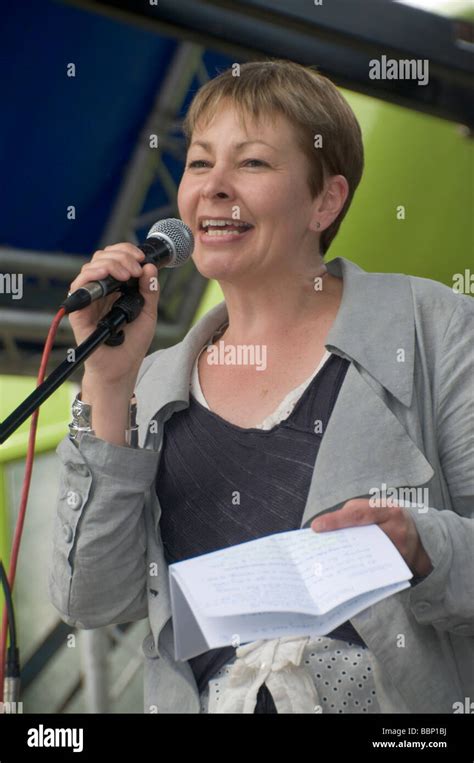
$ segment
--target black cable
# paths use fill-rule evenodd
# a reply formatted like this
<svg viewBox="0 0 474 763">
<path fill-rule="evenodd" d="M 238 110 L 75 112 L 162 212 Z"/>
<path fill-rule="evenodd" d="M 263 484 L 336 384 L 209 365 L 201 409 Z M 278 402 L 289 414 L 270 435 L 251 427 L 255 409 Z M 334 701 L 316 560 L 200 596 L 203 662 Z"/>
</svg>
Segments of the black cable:
<svg viewBox="0 0 474 763">
<path fill-rule="evenodd" d="M 16 630 L 14 610 L 10 586 L 9 583 L 2 560 L 0 560 L 0 574 L 5 597 L 6 606 L 7 608 L 8 624 L 10 636 L 10 647 L 16 648 Z"/>
<path fill-rule="evenodd" d="M 13 603 L 11 590 L 6 572 L 2 560 L 0 560 L 0 575 L 5 596 L 7 612 L 10 641 L 7 651 L 4 679 L 6 687 L 5 694 L 8 702 L 10 697 L 15 698 L 19 691 L 20 669 L 19 649 L 17 647 L 17 637 Z"/>
</svg>

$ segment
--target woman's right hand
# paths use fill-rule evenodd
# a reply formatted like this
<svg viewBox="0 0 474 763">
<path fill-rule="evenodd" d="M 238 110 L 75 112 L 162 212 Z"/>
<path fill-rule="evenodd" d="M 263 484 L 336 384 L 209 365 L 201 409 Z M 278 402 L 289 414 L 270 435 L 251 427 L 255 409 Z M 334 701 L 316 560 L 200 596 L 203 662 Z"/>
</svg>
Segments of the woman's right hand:
<svg viewBox="0 0 474 763">
<path fill-rule="evenodd" d="M 126 281 L 133 277 L 139 277 L 139 289 L 145 301 L 139 316 L 131 324 L 124 323 L 121 328 L 126 336 L 122 345 L 111 347 L 103 344 L 94 351 L 84 363 L 86 377 L 95 379 L 102 385 L 128 384 L 132 389 L 140 366 L 147 353 L 155 333 L 159 298 L 158 268 L 150 262 L 142 267 L 140 263 L 145 257 L 144 253 L 131 243 L 118 243 L 95 252 L 90 262 L 83 265 L 79 274 L 69 287 L 70 292 L 75 291 L 89 282 L 102 279 L 109 275 L 121 281 Z M 99 321 L 122 295 L 119 290 L 97 300 L 87 307 L 69 314 L 68 316 L 77 345 L 85 340 L 96 328 Z"/>
</svg>

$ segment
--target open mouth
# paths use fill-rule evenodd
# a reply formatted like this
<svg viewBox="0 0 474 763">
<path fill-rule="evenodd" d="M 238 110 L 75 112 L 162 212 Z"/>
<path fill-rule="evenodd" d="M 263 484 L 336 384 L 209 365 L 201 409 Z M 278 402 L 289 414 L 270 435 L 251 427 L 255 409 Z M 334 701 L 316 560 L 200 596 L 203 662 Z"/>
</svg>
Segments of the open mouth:
<svg viewBox="0 0 474 763">
<path fill-rule="evenodd" d="M 242 237 L 255 227 L 243 221 L 235 220 L 209 220 L 203 219 L 200 223 L 199 227 L 200 237 L 203 241 L 217 240 L 222 241 L 223 239 L 228 240 L 234 240 Z"/>
</svg>

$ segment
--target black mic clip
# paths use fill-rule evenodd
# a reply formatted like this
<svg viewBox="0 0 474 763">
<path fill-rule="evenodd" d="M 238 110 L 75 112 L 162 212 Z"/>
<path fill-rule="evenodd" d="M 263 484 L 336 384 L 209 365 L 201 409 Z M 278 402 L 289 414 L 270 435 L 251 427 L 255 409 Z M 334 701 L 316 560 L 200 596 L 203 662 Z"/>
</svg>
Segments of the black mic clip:
<svg viewBox="0 0 474 763">
<path fill-rule="evenodd" d="M 114 303 L 111 309 L 97 324 L 98 329 L 106 328 L 110 329 L 111 333 L 109 337 L 104 343 L 109 346 L 119 346 L 123 344 L 125 337 L 123 330 L 117 330 L 123 323 L 124 316 L 127 323 L 131 322 L 137 318 L 141 311 L 145 301 L 143 295 L 135 288 L 129 288 L 123 292 L 122 296 Z"/>
</svg>

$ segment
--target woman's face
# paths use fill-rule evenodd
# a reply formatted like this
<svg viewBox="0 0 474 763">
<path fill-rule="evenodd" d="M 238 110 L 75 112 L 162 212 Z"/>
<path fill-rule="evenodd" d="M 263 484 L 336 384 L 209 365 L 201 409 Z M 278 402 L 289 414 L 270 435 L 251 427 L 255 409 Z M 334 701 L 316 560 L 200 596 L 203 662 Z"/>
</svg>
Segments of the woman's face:
<svg viewBox="0 0 474 763">
<path fill-rule="evenodd" d="M 316 243 L 314 231 L 309 230 L 309 224 L 314 218 L 317 200 L 311 199 L 307 183 L 308 161 L 297 145 L 292 126 L 282 115 L 277 115 L 275 123 L 265 118 L 257 125 L 249 116 L 240 127 L 237 113 L 230 102 L 222 106 L 208 125 L 194 130 L 178 192 L 178 207 L 182 220 L 192 229 L 195 239 L 193 259 L 197 268 L 205 277 L 236 282 L 259 276 L 270 278 L 280 273 L 301 267 L 301 258 L 307 252 L 308 262 L 314 263 Z M 210 235 L 200 230 L 200 221 L 204 218 L 239 220 L 253 226 L 248 232 L 228 236 Z"/>
</svg>

